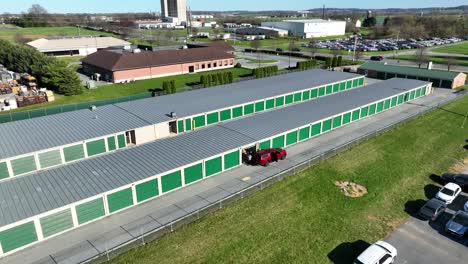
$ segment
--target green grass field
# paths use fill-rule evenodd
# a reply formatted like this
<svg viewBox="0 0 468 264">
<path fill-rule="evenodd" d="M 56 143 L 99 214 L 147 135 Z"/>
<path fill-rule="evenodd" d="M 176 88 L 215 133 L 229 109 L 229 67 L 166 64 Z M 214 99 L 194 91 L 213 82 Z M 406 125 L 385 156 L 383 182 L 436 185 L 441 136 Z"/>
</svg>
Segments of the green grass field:
<svg viewBox="0 0 468 264">
<path fill-rule="evenodd" d="M 253 63 L 253 64 L 257 63 L 258 65 L 258 63 L 263 64 L 276 63 L 279 61 L 277 60 L 269 60 L 259 59 L 261 60 L 256 59 L 240 57 L 236 58 L 239 59 L 240 59 L 248 61 L 249 63 Z"/>
<path fill-rule="evenodd" d="M 0 39 L 6 39 L 14 42 L 14 36 L 21 33 L 25 38 L 34 39 L 50 36 L 76 36 L 80 35 L 84 36 L 95 35 L 103 35 L 110 36 L 113 34 L 103 32 L 88 30 L 83 28 L 79 29 L 79 31 L 77 27 L 66 26 L 68 27 L 47 27 L 27 28 L 23 28 L 15 27 L 4 29 L 6 28 L 0 28 Z"/>
<path fill-rule="evenodd" d="M 122 255 L 110 262 L 115 264 L 132 263 L 146 264 L 159 263 L 330 263 L 329 253 L 335 263 L 350 263 L 355 252 L 346 251 L 341 254 L 330 254 L 338 247 L 344 243 L 362 240 L 370 243 L 383 238 L 410 217 L 405 211 L 405 203 L 419 199 L 426 199 L 424 187 L 433 184 L 429 176 L 433 173 L 438 174 L 448 171 L 455 162 L 467 157 L 467 153 L 463 146 L 467 144 L 468 126 L 461 128 L 464 116 L 468 111 L 468 96 L 458 101 L 401 126 L 376 138 L 363 143 L 300 174 L 286 179 L 243 200 L 211 214 L 196 222 L 188 225 L 156 241 Z M 346 198 L 333 183 L 339 180 L 351 180 L 368 187 L 369 194 L 361 198 Z"/>
<path fill-rule="evenodd" d="M 442 56 L 431 56 L 429 57 L 432 62 L 438 64 L 447 64 L 446 59 L 446 58 Z M 456 57 L 454 57 L 454 62 L 456 65 L 463 66 L 468 66 L 468 58 Z M 402 56 L 397 56 L 396 59 L 405 60 L 415 61 L 415 55 L 400 55 Z"/>
<path fill-rule="evenodd" d="M 200 76 L 207 73 L 198 73 L 196 74 L 188 74 L 158 78 L 138 81 L 134 83 L 126 84 L 112 84 L 104 86 L 91 90 L 85 89 L 83 94 L 72 96 L 66 96 L 55 94 L 55 101 L 53 102 L 29 106 L 14 110 L 11 112 L 18 112 L 35 109 L 56 106 L 77 103 L 99 100 L 121 97 L 145 93 L 151 89 L 162 88 L 162 81 L 176 79 L 176 86 L 179 91 L 187 89 L 187 84 L 198 82 L 200 81 Z M 251 75 L 253 70 L 241 68 L 235 68 L 210 72 L 208 73 L 229 71 L 233 71 L 235 80 L 240 76 Z"/>
<path fill-rule="evenodd" d="M 459 44 L 448 46 L 431 49 L 431 51 L 436 52 L 446 53 L 455 54 L 459 54 L 468 55 L 468 42 L 464 42 Z"/>
</svg>

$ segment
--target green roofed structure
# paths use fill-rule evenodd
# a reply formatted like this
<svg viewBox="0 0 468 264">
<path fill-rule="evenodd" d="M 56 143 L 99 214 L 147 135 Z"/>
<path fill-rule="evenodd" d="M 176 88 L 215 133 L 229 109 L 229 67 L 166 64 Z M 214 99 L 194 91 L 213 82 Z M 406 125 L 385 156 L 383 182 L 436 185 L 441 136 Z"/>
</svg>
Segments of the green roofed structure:
<svg viewBox="0 0 468 264">
<path fill-rule="evenodd" d="M 358 73 L 371 78 L 383 79 L 384 80 L 397 77 L 398 78 L 414 79 L 432 82 L 434 87 L 455 89 L 456 88 L 465 85 L 466 79 L 466 74 L 460 72 L 437 70 L 404 66 L 386 64 L 386 62 L 368 62 L 358 68 Z"/>
</svg>

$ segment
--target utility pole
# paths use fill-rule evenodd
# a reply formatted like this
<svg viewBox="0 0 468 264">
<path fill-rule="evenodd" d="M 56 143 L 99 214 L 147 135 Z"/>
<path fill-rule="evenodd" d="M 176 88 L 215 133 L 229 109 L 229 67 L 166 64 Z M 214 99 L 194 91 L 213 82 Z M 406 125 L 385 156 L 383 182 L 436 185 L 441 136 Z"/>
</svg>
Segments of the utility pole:
<svg viewBox="0 0 468 264">
<path fill-rule="evenodd" d="M 397 39 L 396 42 L 398 46 L 399 39 L 400 31 L 398 31 L 397 35 Z M 394 50 L 394 58 L 392 59 L 396 59 L 397 53 L 398 55 L 398 50 Z"/>
<path fill-rule="evenodd" d="M 355 41 L 353 49 L 353 60 L 351 61 L 355 62 L 356 56 L 357 39 L 357 35 L 353 35 L 353 36 L 355 40 Z"/>
</svg>

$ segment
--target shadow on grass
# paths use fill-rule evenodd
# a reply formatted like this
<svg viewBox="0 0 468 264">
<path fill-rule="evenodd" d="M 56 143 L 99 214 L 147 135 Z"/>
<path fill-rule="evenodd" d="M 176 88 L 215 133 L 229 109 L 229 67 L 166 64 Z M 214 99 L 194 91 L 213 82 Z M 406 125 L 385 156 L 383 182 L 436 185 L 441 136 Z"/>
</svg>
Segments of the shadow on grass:
<svg viewBox="0 0 468 264">
<path fill-rule="evenodd" d="M 442 107 L 437 108 L 439 109 L 449 113 L 463 117 L 467 116 L 466 115 L 462 113 L 455 112 L 450 110 L 445 109 Z"/>
<path fill-rule="evenodd" d="M 434 182 L 438 184 L 443 185 L 445 184 L 445 182 L 441 177 L 440 175 L 435 174 L 431 174 L 430 177 L 430 179 Z"/>
<path fill-rule="evenodd" d="M 440 189 L 441 188 L 433 184 L 429 184 L 424 187 L 424 190 L 426 198 L 431 199 L 435 197 L 437 193 Z"/>
<path fill-rule="evenodd" d="M 358 257 L 362 252 L 370 246 L 370 244 L 362 240 L 357 240 L 359 241 L 351 242 L 345 242 L 339 245 L 332 251 L 327 255 L 330 261 L 335 264 L 347 264 L 352 263 L 352 261 Z"/>
<path fill-rule="evenodd" d="M 418 213 L 420 209 L 426 202 L 425 200 L 419 199 L 417 200 L 405 202 L 405 212 L 409 215 L 420 220 L 424 220 L 418 214 Z"/>
</svg>

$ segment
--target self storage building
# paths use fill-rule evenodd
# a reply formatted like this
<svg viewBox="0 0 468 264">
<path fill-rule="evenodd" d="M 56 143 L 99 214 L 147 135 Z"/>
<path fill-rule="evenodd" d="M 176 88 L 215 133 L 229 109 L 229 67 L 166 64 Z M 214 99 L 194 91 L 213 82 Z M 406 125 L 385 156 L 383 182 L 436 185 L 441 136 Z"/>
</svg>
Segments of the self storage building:
<svg viewBox="0 0 468 264">
<path fill-rule="evenodd" d="M 31 176 L 14 178 L 0 183 L 0 242 L 2 255 L 9 254 L 27 246 L 147 201 L 241 165 L 241 154 L 243 149 L 249 148 L 288 147 L 304 140 L 308 140 L 346 125 L 388 110 L 431 93 L 432 88 L 430 83 L 414 80 L 393 79 L 387 81 L 310 101 L 205 128 L 178 136 L 164 139 L 133 148 L 60 167 L 35 173 Z"/>
<path fill-rule="evenodd" d="M 466 79 L 466 74 L 459 72 L 438 70 L 417 68 L 415 67 L 408 67 L 396 65 L 391 65 L 384 62 L 368 62 L 358 68 L 358 73 L 371 78 L 375 78 L 384 80 L 397 77 L 398 78 L 415 79 L 425 81 L 432 82 L 434 87 L 446 88 L 453 89 L 465 85 Z"/>
<path fill-rule="evenodd" d="M 82 110 L 60 114 L 0 124 L 0 181 L 30 173 L 35 171 L 54 167 L 122 149 L 130 146 L 142 144 L 159 139 L 180 134 L 218 123 L 293 104 L 318 98 L 364 85 L 364 77 L 354 74 L 333 72 L 321 70 L 313 70 L 242 82 L 212 88 L 193 91 L 100 107 L 94 110 Z M 24 136 L 26 131 L 35 131 Z"/>
</svg>

